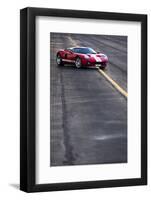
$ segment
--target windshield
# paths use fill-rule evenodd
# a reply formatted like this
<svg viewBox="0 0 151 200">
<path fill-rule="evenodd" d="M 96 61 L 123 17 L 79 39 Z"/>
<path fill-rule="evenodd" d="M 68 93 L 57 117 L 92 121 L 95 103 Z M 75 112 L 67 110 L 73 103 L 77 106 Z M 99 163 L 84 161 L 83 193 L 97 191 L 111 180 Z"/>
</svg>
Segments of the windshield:
<svg viewBox="0 0 151 200">
<path fill-rule="evenodd" d="M 96 52 L 91 48 L 75 48 L 72 50 L 76 53 L 87 54 L 96 54 Z"/>
</svg>

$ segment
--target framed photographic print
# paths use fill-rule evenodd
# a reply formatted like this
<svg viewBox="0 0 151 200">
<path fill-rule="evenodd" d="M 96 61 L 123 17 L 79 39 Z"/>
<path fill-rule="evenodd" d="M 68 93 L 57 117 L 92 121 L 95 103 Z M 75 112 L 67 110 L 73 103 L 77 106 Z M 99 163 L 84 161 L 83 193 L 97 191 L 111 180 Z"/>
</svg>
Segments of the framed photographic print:
<svg viewBox="0 0 151 200">
<path fill-rule="evenodd" d="M 27 192 L 33 192 L 78 189 L 82 189 L 124 186 L 143 185 L 147 185 L 147 16 L 140 14 L 131 14 L 87 11 L 39 8 L 26 8 L 21 10 L 20 15 L 20 128 L 20 189 Z"/>
</svg>

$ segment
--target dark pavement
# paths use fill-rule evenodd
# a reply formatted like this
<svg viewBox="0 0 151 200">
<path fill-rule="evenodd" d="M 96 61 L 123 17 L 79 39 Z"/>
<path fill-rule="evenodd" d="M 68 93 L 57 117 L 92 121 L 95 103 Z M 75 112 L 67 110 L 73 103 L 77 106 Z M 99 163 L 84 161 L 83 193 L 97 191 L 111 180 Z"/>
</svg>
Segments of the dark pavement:
<svg viewBox="0 0 151 200">
<path fill-rule="evenodd" d="M 51 53 L 50 70 L 50 132 L 50 149 L 51 153 L 50 164 L 52 166 L 73 165 L 90 164 L 117 163 L 122 163 L 127 162 L 127 99 L 121 94 L 99 73 L 97 69 L 77 69 L 73 66 L 69 66 L 57 67 L 55 58 L 57 51 L 61 48 L 71 47 L 76 45 L 92 47 L 95 51 L 100 51 L 108 56 L 110 61 L 106 73 L 120 85 L 123 89 L 127 90 L 127 38 L 120 36 L 105 36 L 91 35 L 69 34 L 51 33 L 51 45 L 50 49 Z"/>
</svg>

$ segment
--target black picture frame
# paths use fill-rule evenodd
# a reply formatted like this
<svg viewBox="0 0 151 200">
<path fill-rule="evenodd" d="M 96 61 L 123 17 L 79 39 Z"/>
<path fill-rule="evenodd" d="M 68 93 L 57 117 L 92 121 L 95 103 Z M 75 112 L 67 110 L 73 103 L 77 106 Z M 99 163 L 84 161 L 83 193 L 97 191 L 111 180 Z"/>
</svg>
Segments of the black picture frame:
<svg viewBox="0 0 151 200">
<path fill-rule="evenodd" d="M 21 10 L 20 13 L 20 190 L 27 192 L 38 192 L 49 191 L 81 189 L 115 187 L 127 186 L 140 185 L 147 185 L 147 15 L 139 14 L 126 14 L 122 13 L 100 12 L 77 10 L 52 9 L 44 8 L 35 8 L 29 7 Z M 141 178 L 124 179 L 116 180 L 106 180 L 94 181 L 80 182 L 44 184 L 36 184 L 35 180 L 36 178 L 36 169 L 35 156 L 36 152 L 35 147 L 35 139 L 36 135 L 35 130 L 35 103 L 36 99 L 35 92 L 35 73 L 36 69 L 35 60 L 35 20 L 36 16 L 47 16 L 77 18 L 94 19 L 113 20 L 128 21 L 137 22 L 141 22 L 141 156 Z"/>
</svg>

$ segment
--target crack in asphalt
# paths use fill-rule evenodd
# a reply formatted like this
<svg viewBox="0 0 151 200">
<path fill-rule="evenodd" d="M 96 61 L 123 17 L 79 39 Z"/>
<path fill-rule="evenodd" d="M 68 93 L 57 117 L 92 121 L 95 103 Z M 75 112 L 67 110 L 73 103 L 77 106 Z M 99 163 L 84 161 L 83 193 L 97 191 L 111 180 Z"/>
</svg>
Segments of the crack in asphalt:
<svg viewBox="0 0 151 200">
<path fill-rule="evenodd" d="M 67 113 L 66 103 L 65 98 L 65 92 L 63 80 L 63 73 L 62 71 L 64 70 L 60 70 L 60 77 L 61 89 L 61 93 L 62 109 L 62 123 L 63 121 L 62 125 L 64 137 L 65 154 L 65 159 L 67 159 L 63 161 L 63 164 L 66 165 L 73 165 L 74 163 L 74 159 L 75 161 L 73 154 L 73 148 L 70 141 L 70 136 L 68 128 Z"/>
</svg>

